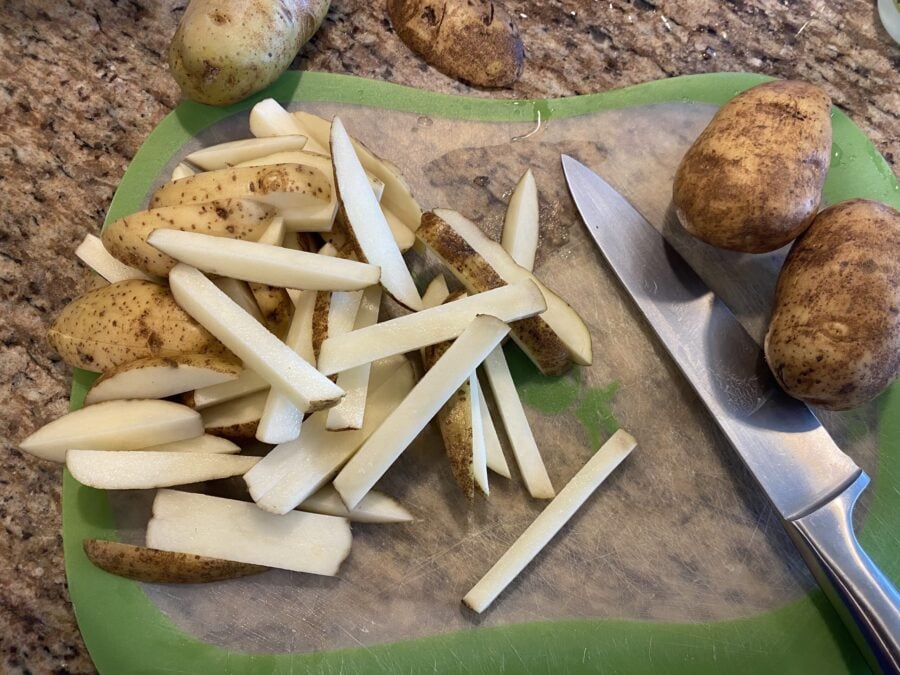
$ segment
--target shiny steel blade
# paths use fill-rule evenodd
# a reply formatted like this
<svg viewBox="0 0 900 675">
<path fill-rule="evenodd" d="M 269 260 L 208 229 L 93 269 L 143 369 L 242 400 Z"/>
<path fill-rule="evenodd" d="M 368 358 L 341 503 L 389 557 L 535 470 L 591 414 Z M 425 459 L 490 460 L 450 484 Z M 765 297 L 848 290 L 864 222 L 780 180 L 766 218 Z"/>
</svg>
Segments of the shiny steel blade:
<svg viewBox="0 0 900 675">
<path fill-rule="evenodd" d="M 713 293 L 653 226 L 597 174 L 570 157 L 562 155 L 563 169 L 577 208 L 602 253 L 721 428 L 781 514 L 787 520 L 798 518 L 830 500 L 860 475 L 861 470 L 835 443 L 806 405 L 784 393 L 775 382 L 764 361 L 761 350 L 729 310 Z"/>
</svg>

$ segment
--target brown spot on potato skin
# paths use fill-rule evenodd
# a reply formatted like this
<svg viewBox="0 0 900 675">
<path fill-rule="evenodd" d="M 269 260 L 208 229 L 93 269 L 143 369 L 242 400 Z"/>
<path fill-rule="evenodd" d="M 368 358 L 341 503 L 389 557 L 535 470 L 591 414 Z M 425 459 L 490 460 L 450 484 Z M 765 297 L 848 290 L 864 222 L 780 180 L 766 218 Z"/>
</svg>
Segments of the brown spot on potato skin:
<svg viewBox="0 0 900 675">
<path fill-rule="evenodd" d="M 732 250 L 754 253 L 774 250 L 790 242 L 809 226 L 819 206 L 830 159 L 831 145 L 830 98 L 820 87 L 798 81 L 777 81 L 759 85 L 737 95 L 722 107 L 686 153 L 677 170 L 673 190 L 673 199 L 680 222 L 691 234 L 712 245 Z"/>
<path fill-rule="evenodd" d="M 779 383 L 789 394 L 823 408 L 838 410 L 853 408 L 875 397 L 900 375 L 900 220 L 900 212 L 878 202 L 857 199 L 840 203 L 822 211 L 791 249 L 778 280 L 774 307 L 765 344 L 766 358 Z"/>
</svg>

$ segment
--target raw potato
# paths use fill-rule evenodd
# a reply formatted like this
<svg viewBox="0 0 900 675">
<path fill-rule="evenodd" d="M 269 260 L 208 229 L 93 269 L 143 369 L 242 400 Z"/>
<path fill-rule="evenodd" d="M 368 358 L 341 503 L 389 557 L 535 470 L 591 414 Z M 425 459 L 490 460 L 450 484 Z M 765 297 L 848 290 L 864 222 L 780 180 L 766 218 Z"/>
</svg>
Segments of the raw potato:
<svg viewBox="0 0 900 675">
<path fill-rule="evenodd" d="M 829 168 L 832 137 L 829 96 L 819 87 L 802 81 L 778 81 L 758 85 L 736 96 L 722 107 L 684 156 L 675 176 L 673 198 L 680 222 L 691 234 L 714 246 L 751 253 L 767 252 L 780 248 L 801 234 L 813 220 L 820 204 L 825 178 Z"/>
<path fill-rule="evenodd" d="M 589 365 L 593 359 L 590 333 L 577 313 L 557 295 L 541 284 L 533 274 L 516 263 L 500 244 L 487 237 L 475 224 L 453 211 L 440 209 L 424 214 L 417 236 L 432 249 L 470 293 L 480 293 L 525 279 L 530 279 L 538 285 L 547 303 L 547 310 L 541 314 L 511 324 L 511 336 L 545 375 L 560 375 L 569 369 L 573 360 L 581 365 Z"/>
<path fill-rule="evenodd" d="M 286 70 L 302 45 L 310 39 L 324 19 L 330 4 L 329 0 L 236 0 L 226 3 L 209 0 L 190 0 L 168 50 L 168 61 L 171 73 L 185 95 L 198 102 L 213 105 L 227 105 L 241 100 L 269 85 Z"/>
<path fill-rule="evenodd" d="M 206 433 L 228 439 L 251 439 L 255 437 L 256 431 L 263 412 L 269 390 L 263 390 L 252 394 L 203 409 L 201 413 L 204 428 Z"/>
<path fill-rule="evenodd" d="M 227 142 L 203 148 L 186 156 L 185 160 L 207 171 L 221 169 L 247 162 L 276 153 L 295 151 L 301 151 L 308 139 L 301 135 L 292 135 L 266 138 L 251 138 Z"/>
<path fill-rule="evenodd" d="M 224 199 L 206 203 L 164 207 L 135 213 L 110 223 L 101 234 L 102 243 L 112 255 L 124 263 L 150 274 L 165 277 L 175 264 L 175 260 L 147 243 L 146 239 L 156 229 L 162 228 L 196 232 L 217 236 L 255 241 L 259 239 L 275 216 L 275 209 L 260 203 L 241 199 Z"/>
<path fill-rule="evenodd" d="M 75 255 L 88 267 L 111 283 L 132 279 L 154 280 L 153 278 L 137 269 L 125 264 L 109 253 L 100 238 L 92 234 L 87 234 L 82 242 L 75 250 Z"/>
<path fill-rule="evenodd" d="M 77 298 L 63 310 L 48 332 L 48 342 L 68 365 L 96 372 L 104 372 L 124 363 L 151 356 L 168 357 L 184 354 L 206 354 L 225 356 L 229 354 L 225 347 L 177 305 L 169 289 L 156 283 L 139 280 L 128 280 L 93 290 Z"/>
<path fill-rule="evenodd" d="M 788 393 L 810 404 L 833 410 L 844 410 L 858 406 L 880 394 L 900 375 L 900 212 L 884 204 L 858 198 L 835 205 L 821 212 L 792 248 L 779 276 L 773 312 L 765 342 L 766 358 L 777 380 Z"/>
<path fill-rule="evenodd" d="M 524 47 L 517 28 L 507 10 L 497 2 L 482 0 L 476 3 L 469 0 L 388 0 L 387 7 L 391 22 L 398 35 L 408 47 L 419 54 L 430 64 L 442 72 L 465 83 L 483 87 L 509 87 L 520 77 L 524 66 Z"/>
<path fill-rule="evenodd" d="M 459 487 L 468 498 L 473 498 L 475 485 L 473 466 L 473 435 L 471 402 L 472 398 L 470 384 L 467 380 L 449 399 L 440 410 L 437 416 L 439 427 L 452 473 Z M 423 364 L 426 370 L 430 370 L 454 342 L 447 341 L 426 347 L 421 350 Z M 451 302 L 461 297 L 464 293 L 458 292 L 446 297 L 446 302 Z"/>
<path fill-rule="evenodd" d="M 287 333 L 293 316 L 294 306 L 290 297 L 285 289 L 258 283 L 250 282 L 249 287 L 263 317 L 265 324 L 273 334 L 283 339 Z"/>
<path fill-rule="evenodd" d="M 318 169 L 298 164 L 281 164 L 258 167 L 232 168 L 200 173 L 193 176 L 164 184 L 155 191 L 150 201 L 150 208 L 209 202 L 218 199 L 250 199 L 282 209 L 318 211 L 330 202 L 332 189 L 330 179 Z"/>
<path fill-rule="evenodd" d="M 188 407 L 170 401 L 148 400 L 117 400 L 104 402 L 72 411 L 50 422 L 31 434 L 19 443 L 20 449 L 38 457 L 59 462 L 64 461 L 66 452 L 73 448 L 88 448 L 101 451 L 136 450 L 147 446 L 174 442 L 197 437 L 203 435 L 203 424 L 199 414 Z"/>
<path fill-rule="evenodd" d="M 377 156 L 357 139 L 351 138 L 354 148 L 360 161 L 367 173 L 379 179 L 385 184 L 380 204 L 390 224 L 391 220 L 389 213 L 397 219 L 408 229 L 414 232 L 419 226 L 422 214 L 422 210 L 412 194 L 409 185 L 397 167 L 387 160 Z M 304 111 L 296 111 L 291 113 L 309 137 L 325 147 L 329 145 L 331 121 Z"/>
<path fill-rule="evenodd" d="M 91 539 L 84 539 L 83 544 L 84 553 L 94 565 L 110 573 L 145 583 L 205 583 L 241 577 L 259 573 L 268 570 L 264 566 L 235 562 L 189 554 L 179 553 L 132 545 L 114 541 Z"/>
<path fill-rule="evenodd" d="M 114 399 L 165 398 L 198 388 L 218 384 L 236 379 L 242 370 L 237 361 L 216 356 L 196 354 L 187 354 L 168 357 L 150 357 L 123 364 L 106 372 L 92 384 L 83 403 L 87 405 Z"/>
</svg>

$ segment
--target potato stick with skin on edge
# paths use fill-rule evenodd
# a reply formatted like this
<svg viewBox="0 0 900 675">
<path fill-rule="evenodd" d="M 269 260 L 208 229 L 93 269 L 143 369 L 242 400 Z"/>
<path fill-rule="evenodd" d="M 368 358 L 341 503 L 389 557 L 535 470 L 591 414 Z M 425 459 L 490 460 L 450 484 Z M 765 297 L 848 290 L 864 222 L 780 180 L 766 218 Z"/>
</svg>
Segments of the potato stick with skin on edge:
<svg viewBox="0 0 900 675">
<path fill-rule="evenodd" d="M 546 307 L 541 292 L 531 281 L 525 281 L 481 293 L 433 308 L 426 309 L 326 340 L 322 343 L 318 365 L 322 373 L 329 375 L 368 362 L 395 354 L 408 352 L 458 337 L 479 313 L 494 316 L 502 321 L 509 322 L 540 313 Z"/>
<path fill-rule="evenodd" d="M 311 136 L 300 122 L 274 99 L 270 98 L 258 102 L 251 110 L 249 116 L 249 125 L 251 133 L 258 138 L 264 138 L 301 135 L 306 137 L 306 142 L 303 147 L 306 151 L 328 154 L 328 150 L 316 139 Z"/>
<path fill-rule="evenodd" d="M 330 480 L 412 389 L 414 382 L 413 368 L 405 358 L 368 397 L 363 429 L 329 433 L 326 428 L 326 412 L 316 413 L 305 421 L 303 435 L 296 441 L 274 447 L 263 460 L 244 476 L 250 495 L 261 509 L 280 515 L 292 510 Z M 379 375 L 383 368 L 373 368 L 373 382 Z"/>
<path fill-rule="evenodd" d="M 153 504 L 153 514 L 147 527 L 147 547 L 309 573 L 334 576 L 350 551 L 351 535 L 347 519 L 297 511 L 278 516 L 264 512 L 251 503 L 167 489 L 158 491 Z"/>
<path fill-rule="evenodd" d="M 269 382 L 271 386 L 284 392 L 295 406 L 303 412 L 320 409 L 335 404 L 345 393 L 233 302 L 199 271 L 180 263 L 170 272 L 169 280 L 173 295 L 180 306 L 219 339 L 250 368 Z"/>
<path fill-rule="evenodd" d="M 464 603 L 478 613 L 483 612 L 560 530 L 609 475 L 630 453 L 636 446 L 635 438 L 620 429 L 608 440 L 570 481 L 489 571 L 463 598 Z"/>
<path fill-rule="evenodd" d="M 256 439 L 264 443 L 277 444 L 294 440 L 300 435 L 303 415 L 283 393 L 274 389 L 270 389 L 256 432 Z M 316 365 L 312 347 L 312 317 L 316 291 L 301 291 L 295 305 L 295 310 L 286 339 L 285 344 L 311 365 Z"/>
<path fill-rule="evenodd" d="M 526 486 L 532 497 L 542 499 L 552 498 L 555 493 L 530 427 L 512 377 L 502 348 L 497 348 L 487 358 L 484 363 L 484 369 L 490 385 L 515 458 Z"/>
<path fill-rule="evenodd" d="M 292 250 L 283 247 L 176 230 L 157 230 L 148 237 L 148 243 L 174 258 L 208 273 L 279 287 L 307 290 L 359 290 L 378 282 L 381 273 L 377 267 L 351 260 Z"/>
<path fill-rule="evenodd" d="M 384 474 L 450 397 L 509 332 L 509 326 L 494 316 L 479 315 L 417 384 L 410 393 L 343 468 L 333 482 L 348 508 L 354 508 L 365 495 Z"/>
</svg>

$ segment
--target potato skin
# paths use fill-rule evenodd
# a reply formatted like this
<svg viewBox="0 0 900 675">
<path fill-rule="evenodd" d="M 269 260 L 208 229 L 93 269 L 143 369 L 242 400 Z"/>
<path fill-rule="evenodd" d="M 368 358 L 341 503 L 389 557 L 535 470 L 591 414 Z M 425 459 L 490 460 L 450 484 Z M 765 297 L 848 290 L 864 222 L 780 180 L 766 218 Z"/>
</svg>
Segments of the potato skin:
<svg viewBox="0 0 900 675">
<path fill-rule="evenodd" d="M 168 51 L 169 70 L 185 95 L 198 102 L 213 105 L 226 105 L 239 101 L 269 85 L 286 70 L 302 45 L 314 34 L 325 17 L 330 4 L 327 0 L 191 0 L 174 35 Z"/>
<path fill-rule="evenodd" d="M 680 222 L 692 235 L 714 246 L 744 252 L 757 253 L 775 250 L 795 239 L 809 226 L 819 207 L 825 179 L 830 164 L 831 138 L 830 98 L 821 88 L 802 81 L 777 81 L 758 85 L 734 97 L 719 110 L 682 159 L 675 176 L 673 198 Z"/>
<path fill-rule="evenodd" d="M 176 263 L 174 259 L 147 243 L 147 238 L 155 230 L 164 228 L 255 241 L 261 236 L 277 212 L 273 207 L 249 200 L 237 199 L 224 199 L 205 203 L 163 207 L 135 213 L 112 222 L 102 231 L 101 238 L 106 249 L 119 260 L 148 274 L 165 277 Z"/>
<path fill-rule="evenodd" d="M 822 211 L 792 248 L 779 277 L 774 308 L 765 342 L 766 358 L 777 380 L 788 393 L 813 405 L 832 410 L 851 409 L 875 397 L 900 375 L 900 212 L 878 202 L 859 199 L 840 203 Z"/>
<path fill-rule="evenodd" d="M 84 539 L 83 548 L 86 555 L 93 564 L 110 573 L 146 583 L 205 583 L 241 577 L 266 571 L 266 567 L 217 559 L 138 546 L 108 540 Z"/>
<path fill-rule="evenodd" d="M 70 366 L 97 372 L 105 372 L 125 363 L 152 356 L 163 357 L 181 354 L 209 354 L 234 358 L 222 344 L 177 305 L 168 287 L 144 280 L 126 280 L 90 291 L 73 300 L 61 313 L 48 332 L 48 342 Z"/>
<path fill-rule="evenodd" d="M 409 48 L 421 55 L 428 63 L 447 75 L 468 84 L 491 88 L 511 86 L 521 75 L 524 67 L 524 47 L 517 28 L 508 11 L 501 4 L 485 0 L 452 0 L 439 2 L 435 0 L 388 0 L 387 7 L 390 20 L 397 34 Z"/>
</svg>

